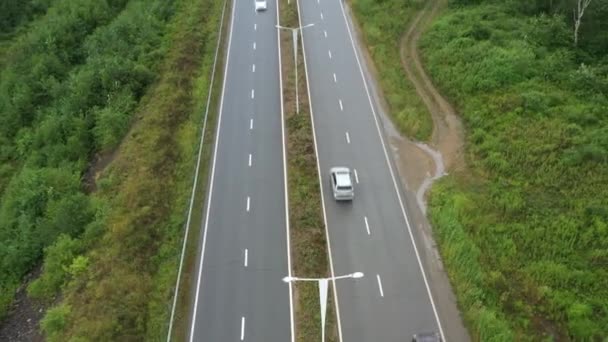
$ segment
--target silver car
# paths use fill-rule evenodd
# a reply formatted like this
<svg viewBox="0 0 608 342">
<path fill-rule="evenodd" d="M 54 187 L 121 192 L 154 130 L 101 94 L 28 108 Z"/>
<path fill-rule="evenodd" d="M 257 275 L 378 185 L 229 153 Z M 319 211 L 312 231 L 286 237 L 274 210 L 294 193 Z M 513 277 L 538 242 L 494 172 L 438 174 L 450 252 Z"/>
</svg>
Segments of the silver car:
<svg viewBox="0 0 608 342">
<path fill-rule="evenodd" d="M 330 169 L 330 184 L 333 194 L 335 200 L 345 200 L 349 201 L 354 199 L 354 192 L 352 179 L 350 170 L 346 167 L 334 167 Z"/>
<path fill-rule="evenodd" d="M 265 11 L 267 8 L 267 4 L 266 0 L 254 0 L 255 2 L 255 10 L 258 11 Z"/>
</svg>

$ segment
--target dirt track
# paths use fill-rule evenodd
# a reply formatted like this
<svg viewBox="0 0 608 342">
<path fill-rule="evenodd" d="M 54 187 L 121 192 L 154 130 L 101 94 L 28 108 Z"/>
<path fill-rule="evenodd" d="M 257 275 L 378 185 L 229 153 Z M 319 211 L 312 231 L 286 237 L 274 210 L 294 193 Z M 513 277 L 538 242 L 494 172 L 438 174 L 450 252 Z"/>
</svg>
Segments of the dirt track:
<svg viewBox="0 0 608 342">
<path fill-rule="evenodd" d="M 465 167 L 463 151 L 464 145 L 464 135 L 463 126 L 453 107 L 437 90 L 423 68 L 418 49 L 418 43 L 421 33 L 427 28 L 429 23 L 435 18 L 443 7 L 447 4 L 446 0 L 428 1 L 425 6 L 418 14 L 403 37 L 401 44 L 401 54 L 402 64 L 410 80 L 431 114 L 433 121 L 433 132 L 430 143 L 432 147 L 440 152 L 443 158 L 447 170 L 460 170 Z"/>
</svg>

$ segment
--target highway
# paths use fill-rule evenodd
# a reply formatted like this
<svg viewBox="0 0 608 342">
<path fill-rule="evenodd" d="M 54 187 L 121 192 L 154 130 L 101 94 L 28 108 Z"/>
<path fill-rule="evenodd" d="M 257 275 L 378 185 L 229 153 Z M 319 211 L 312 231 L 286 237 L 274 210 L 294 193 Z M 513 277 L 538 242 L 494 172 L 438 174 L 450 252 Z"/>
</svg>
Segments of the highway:
<svg viewBox="0 0 608 342">
<path fill-rule="evenodd" d="M 328 233 L 333 277 L 358 271 L 366 274 L 361 280 L 337 280 L 334 285 L 338 307 L 338 326 L 340 341 L 356 342 L 381 341 L 407 341 L 414 333 L 434 331 L 441 333 L 445 338 L 409 223 L 402 189 L 387 151 L 381 127 L 370 96 L 341 1 L 337 0 L 299 0 L 300 26 L 314 23 L 314 27 L 302 30 L 304 51 L 320 172 L 325 216 Z M 329 169 L 334 166 L 348 166 L 354 171 L 355 197 L 353 203 L 338 203 L 333 200 L 329 183 Z"/>
<path fill-rule="evenodd" d="M 202 239 L 196 266 L 192 295 L 194 300 L 188 336 L 190 341 L 290 341 L 293 337 L 291 286 L 283 282 L 282 278 L 290 274 L 286 196 L 284 139 L 279 60 L 278 33 L 276 27 L 278 14 L 275 0 L 268 0 L 268 11 L 255 13 L 254 0 L 233 1 L 217 131 L 207 199 L 202 227 Z"/>
</svg>

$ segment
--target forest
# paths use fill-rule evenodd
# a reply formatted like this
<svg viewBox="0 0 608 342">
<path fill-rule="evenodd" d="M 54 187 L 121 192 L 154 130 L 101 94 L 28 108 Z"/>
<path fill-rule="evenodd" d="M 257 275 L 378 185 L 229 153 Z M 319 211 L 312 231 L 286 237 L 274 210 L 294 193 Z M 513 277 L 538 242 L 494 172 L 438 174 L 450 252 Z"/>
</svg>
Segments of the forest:
<svg viewBox="0 0 608 342">
<path fill-rule="evenodd" d="M 167 0 L 25 0 L 0 2 L 0 210 L 0 320 L 7 315 L 15 294 L 26 274 L 42 266 L 42 275 L 27 287 L 29 297 L 52 305 L 41 322 L 41 328 L 49 341 L 137 339 L 166 334 L 167 316 L 176 272 L 187 197 L 191 181 L 204 96 L 195 96 L 206 84 L 214 51 L 221 8 L 221 1 Z"/>
<path fill-rule="evenodd" d="M 602 340 L 608 333 L 608 0 L 538 0 L 534 1 L 451 0 L 422 36 L 419 45 L 425 68 L 435 83 L 456 107 L 465 124 L 467 170 L 452 173 L 434 186 L 430 198 L 430 215 L 441 254 L 465 320 L 473 339 L 481 341 Z M 354 0 L 354 7 L 380 74 L 397 125 L 410 136 L 425 139 L 429 136 L 428 121 L 416 100 L 404 105 L 400 95 L 412 90 L 399 65 L 393 63 L 399 56 L 399 43 L 409 20 L 424 6 L 424 2 L 391 0 Z"/>
</svg>

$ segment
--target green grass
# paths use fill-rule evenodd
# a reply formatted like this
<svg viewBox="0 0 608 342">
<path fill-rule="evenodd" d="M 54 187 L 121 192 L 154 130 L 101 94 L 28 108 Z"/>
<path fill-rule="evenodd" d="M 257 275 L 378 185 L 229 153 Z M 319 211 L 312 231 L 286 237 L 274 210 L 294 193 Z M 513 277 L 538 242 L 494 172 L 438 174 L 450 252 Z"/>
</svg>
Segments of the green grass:
<svg viewBox="0 0 608 342">
<path fill-rule="evenodd" d="M 88 248 L 81 254 L 87 261 L 85 269 L 73 274 L 63 288 L 63 298 L 55 310 L 51 310 L 41 323 L 50 341 L 79 340 L 162 340 L 166 335 L 181 247 L 186 212 L 192 184 L 193 170 L 215 48 L 222 1 L 198 1 L 182 0 L 178 5 L 166 42 L 168 51 L 157 79 L 137 106 L 134 123 L 118 150 L 114 159 L 97 182 L 98 190 L 93 197 L 97 209 L 96 220 L 88 226 L 82 238 L 83 244 Z M 206 181 L 206 167 L 210 152 L 207 144 L 204 153 L 196 205 L 201 205 Z M 211 138 L 215 124 L 212 116 L 208 125 L 207 137 Z M 196 240 L 196 233 L 191 235 L 191 239 Z"/>
<path fill-rule="evenodd" d="M 608 335 L 608 241 L 606 231 L 608 196 L 608 123 L 603 113 L 608 105 L 608 83 L 606 76 L 606 61 L 587 56 L 587 66 L 581 66 L 575 55 L 584 53 L 572 48 L 568 23 L 561 17 L 529 17 L 503 5 L 481 5 L 452 9 L 436 22 L 421 43 L 426 67 L 434 79 L 458 106 L 467 126 L 468 156 L 472 174 L 449 176 L 433 189 L 430 210 L 444 260 L 457 293 L 462 310 L 476 340 L 535 340 L 546 339 L 599 340 Z"/>
<path fill-rule="evenodd" d="M 401 40 L 414 16 L 424 3 L 416 1 L 392 1 L 352 0 L 352 6 L 355 17 L 362 31 L 363 37 L 378 74 L 378 78 L 387 102 L 389 114 L 400 131 L 411 137 L 421 140 L 426 140 L 431 136 L 433 127 L 432 118 L 424 104 L 418 96 L 412 83 L 408 80 L 402 64 L 400 53 Z"/>
</svg>

